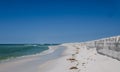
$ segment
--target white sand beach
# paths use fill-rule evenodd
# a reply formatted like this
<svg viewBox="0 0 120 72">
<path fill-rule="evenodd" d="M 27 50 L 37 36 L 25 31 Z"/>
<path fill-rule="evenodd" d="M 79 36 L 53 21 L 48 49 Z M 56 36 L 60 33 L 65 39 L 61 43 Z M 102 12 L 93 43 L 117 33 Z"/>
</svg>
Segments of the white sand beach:
<svg viewBox="0 0 120 72">
<path fill-rule="evenodd" d="M 103 55 L 98 54 L 96 50 L 96 48 L 92 48 L 88 49 L 85 45 L 83 45 L 80 43 L 65 43 L 67 44 L 62 44 L 58 46 L 49 47 L 57 50 L 54 51 L 54 52 L 42 57 L 40 56 L 32 56 L 16 60 L 4 63 L 1 63 L 0 66 L 0 72 L 120 72 L 120 61 L 117 60 Z"/>
<path fill-rule="evenodd" d="M 81 45 L 77 43 L 76 44 L 72 43 L 74 44 L 70 43 L 72 44 L 63 44 L 64 47 L 65 45 L 67 49 L 63 52 L 63 56 L 54 60 L 49 61 L 41 65 L 39 70 L 43 70 L 39 72 L 120 72 L 120 61 L 119 61 L 115 59 L 113 59 L 109 57 L 101 55 L 97 53 L 95 48 L 89 49 L 89 50 L 85 47 L 87 46 L 81 46 Z"/>
</svg>

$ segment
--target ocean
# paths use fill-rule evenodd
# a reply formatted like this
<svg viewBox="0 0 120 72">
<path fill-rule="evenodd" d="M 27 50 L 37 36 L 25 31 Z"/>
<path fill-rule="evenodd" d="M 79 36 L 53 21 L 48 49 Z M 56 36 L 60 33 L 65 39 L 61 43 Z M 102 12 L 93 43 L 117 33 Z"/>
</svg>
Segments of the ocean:
<svg viewBox="0 0 120 72">
<path fill-rule="evenodd" d="M 2 61 L 15 58 L 18 57 L 20 57 L 30 55 L 39 54 L 44 51 L 49 49 L 48 46 L 54 45 L 56 44 L 0 44 L 0 61 Z"/>
</svg>

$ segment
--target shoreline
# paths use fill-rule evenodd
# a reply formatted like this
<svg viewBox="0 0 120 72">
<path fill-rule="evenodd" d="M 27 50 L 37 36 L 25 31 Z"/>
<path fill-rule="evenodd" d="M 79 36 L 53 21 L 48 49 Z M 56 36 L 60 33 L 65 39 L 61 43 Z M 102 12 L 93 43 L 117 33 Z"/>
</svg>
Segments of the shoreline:
<svg viewBox="0 0 120 72">
<path fill-rule="evenodd" d="M 20 72 L 40 72 L 38 70 L 40 65 L 43 64 L 48 61 L 51 60 L 58 58 L 62 55 L 62 52 L 66 49 L 64 47 L 58 46 L 57 47 L 55 46 L 53 47 L 52 48 L 51 52 L 45 55 L 41 56 L 38 55 L 34 56 L 30 56 L 17 59 L 6 62 L 0 64 L 0 72 L 9 72 L 7 71 L 12 72 L 17 72 L 15 71 Z M 51 49 L 51 47 L 48 48 Z"/>
</svg>

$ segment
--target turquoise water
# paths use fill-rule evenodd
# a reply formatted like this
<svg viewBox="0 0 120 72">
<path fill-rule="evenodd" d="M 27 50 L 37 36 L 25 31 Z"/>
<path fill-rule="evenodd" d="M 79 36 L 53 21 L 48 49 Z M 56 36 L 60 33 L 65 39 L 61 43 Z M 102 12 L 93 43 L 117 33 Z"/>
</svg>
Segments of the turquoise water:
<svg viewBox="0 0 120 72">
<path fill-rule="evenodd" d="M 45 45 L 37 44 L 0 44 L 0 60 L 5 60 L 10 58 L 14 58 L 22 56 L 35 54 L 40 53 L 46 50 L 48 50 L 48 46 L 50 46 L 50 44 L 43 44 Z"/>
</svg>

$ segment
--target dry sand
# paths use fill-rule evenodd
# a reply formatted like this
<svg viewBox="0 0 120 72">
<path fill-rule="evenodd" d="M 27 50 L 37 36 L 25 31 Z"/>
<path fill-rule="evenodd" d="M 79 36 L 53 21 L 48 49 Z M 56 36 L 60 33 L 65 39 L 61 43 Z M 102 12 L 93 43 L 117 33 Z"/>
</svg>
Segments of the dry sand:
<svg viewBox="0 0 120 72">
<path fill-rule="evenodd" d="M 109 57 L 101 55 L 97 53 L 95 48 L 87 49 L 86 46 L 82 46 L 78 43 L 71 43 L 69 44 L 63 44 L 63 47 L 64 45 L 67 49 L 63 52 L 63 56 L 54 60 L 49 61 L 45 63 L 39 67 L 39 70 L 42 70 L 39 72 L 120 72 L 120 61 L 119 61 L 115 59 L 113 59 Z"/>
</svg>

